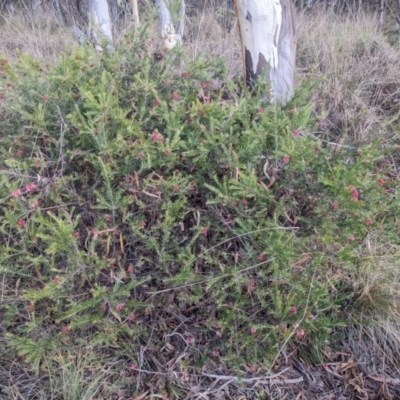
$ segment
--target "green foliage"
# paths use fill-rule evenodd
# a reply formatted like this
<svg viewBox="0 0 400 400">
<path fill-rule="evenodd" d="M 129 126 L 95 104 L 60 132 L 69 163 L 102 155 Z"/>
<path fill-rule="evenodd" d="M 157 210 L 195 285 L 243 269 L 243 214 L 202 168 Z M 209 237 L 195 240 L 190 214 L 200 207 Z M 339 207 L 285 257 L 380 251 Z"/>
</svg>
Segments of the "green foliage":
<svg viewBox="0 0 400 400">
<path fill-rule="evenodd" d="M 141 359 L 141 345 L 169 360 L 174 357 L 165 345 L 167 335 L 184 338 L 186 349 L 180 365 L 202 366 L 210 359 L 219 359 L 240 375 L 245 364 L 269 366 L 282 348 L 297 346 L 308 355 L 318 356 L 322 345 L 330 343 L 337 328 L 353 320 L 353 306 L 357 293 L 352 284 L 360 269 L 358 250 L 373 230 L 390 243 L 399 239 L 391 234 L 393 221 L 398 217 L 397 181 L 388 181 L 379 142 L 351 146 L 331 144 L 314 134 L 318 119 L 312 115 L 312 105 L 301 102 L 301 94 L 286 107 L 270 105 L 263 100 L 267 87 L 261 82 L 252 94 L 228 81 L 222 61 L 210 63 L 203 56 L 189 62 L 180 48 L 159 58 L 148 55 L 145 33 L 139 32 L 136 37 L 127 36 L 113 52 L 96 53 L 88 46 L 63 55 L 57 66 L 49 68 L 23 55 L 17 63 L 4 69 L 0 89 L 6 98 L 0 107 L 0 183 L 0 271 L 18 302 L 1 310 L 8 346 L 18 351 L 37 373 L 61 342 L 63 347 L 85 346 L 103 358 L 140 363 L 145 370 L 154 368 Z"/>
</svg>

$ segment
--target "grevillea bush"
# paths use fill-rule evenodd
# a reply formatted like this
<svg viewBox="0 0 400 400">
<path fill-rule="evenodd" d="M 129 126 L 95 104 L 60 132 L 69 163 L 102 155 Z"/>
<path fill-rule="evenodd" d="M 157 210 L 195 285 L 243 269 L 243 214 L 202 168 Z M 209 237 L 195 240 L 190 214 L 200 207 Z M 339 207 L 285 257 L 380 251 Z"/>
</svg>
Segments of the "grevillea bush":
<svg viewBox="0 0 400 400">
<path fill-rule="evenodd" d="M 253 93 L 226 78 L 223 61 L 209 62 L 204 56 L 188 61 L 182 48 L 166 54 L 151 52 L 145 32 L 125 36 L 112 52 L 98 53 L 87 45 L 64 54 L 54 67 L 23 55 L 13 64 L 1 58 L 0 105 L 0 270 L 3 282 L 1 309 L 1 355 L 12 361 L 17 355 L 21 363 L 38 374 L 52 373 L 55 382 L 67 360 L 83 360 L 76 354 L 89 354 L 82 376 L 93 376 L 96 365 L 110 372 L 92 391 L 103 396 L 116 388 L 134 394 L 138 389 L 138 375 L 165 369 L 157 387 L 162 393 L 166 388 L 172 398 L 183 398 L 185 375 L 218 368 L 238 375 L 272 368 L 281 352 L 295 349 L 305 357 L 320 357 L 323 346 L 333 346 L 340 327 L 356 323 L 376 306 L 373 296 L 380 299 L 379 313 L 389 308 L 390 294 L 381 292 L 367 296 L 359 278 L 365 255 L 359 253 L 371 235 L 382 243 L 399 244 L 394 222 L 399 216 L 397 181 L 389 179 L 379 139 L 371 143 L 335 144 L 315 133 L 322 117 L 314 114 L 312 105 L 306 102 L 309 88 L 302 89 L 288 106 L 274 106 L 263 100 L 267 87 L 260 82 Z M 176 372 L 173 379 L 165 378 L 171 370 Z"/>
</svg>

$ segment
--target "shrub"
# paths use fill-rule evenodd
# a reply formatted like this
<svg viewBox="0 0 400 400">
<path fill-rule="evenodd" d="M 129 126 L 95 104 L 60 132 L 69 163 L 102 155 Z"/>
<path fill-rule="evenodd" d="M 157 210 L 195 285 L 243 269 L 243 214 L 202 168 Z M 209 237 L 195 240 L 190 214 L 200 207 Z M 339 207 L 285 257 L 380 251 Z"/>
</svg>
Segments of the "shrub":
<svg viewBox="0 0 400 400">
<path fill-rule="evenodd" d="M 158 371 L 157 365 L 172 365 L 181 374 L 217 364 L 236 374 L 243 374 L 246 365 L 270 368 L 282 349 L 298 347 L 304 355 L 319 357 L 321 346 L 331 343 L 337 328 L 358 320 L 354 309 L 363 290 L 353 285 L 362 265 L 359 250 L 372 232 L 386 242 L 398 242 L 390 227 L 399 212 L 395 181 L 388 180 L 379 142 L 350 146 L 329 143 L 314 134 L 321 116 L 313 116 L 304 90 L 287 107 L 267 105 L 261 95 L 268 89 L 260 82 L 252 95 L 226 78 L 224 63 L 199 57 L 189 62 L 181 49 L 165 54 L 149 54 L 144 32 L 135 37 L 127 35 L 113 52 L 98 53 L 86 46 L 63 55 L 57 65 L 49 68 L 24 54 L 13 66 L 2 58 L 1 153 L 0 267 L 6 283 L 7 302 L 2 305 L 2 330 L 6 336 L 5 353 L 22 355 L 33 371 L 51 371 L 57 361 L 51 361 L 55 354 L 85 350 L 101 364 L 113 360 L 114 372 L 129 371 L 112 384 L 132 392 L 137 389 L 130 376 L 139 370 Z M 168 391 L 175 394 L 181 384 L 170 380 Z"/>
</svg>

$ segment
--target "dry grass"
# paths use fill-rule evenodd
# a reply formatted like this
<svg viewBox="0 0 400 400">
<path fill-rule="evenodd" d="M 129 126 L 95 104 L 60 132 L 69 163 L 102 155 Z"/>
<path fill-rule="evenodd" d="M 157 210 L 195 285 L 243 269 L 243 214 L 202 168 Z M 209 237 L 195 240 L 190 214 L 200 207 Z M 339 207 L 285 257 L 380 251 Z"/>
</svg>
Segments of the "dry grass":
<svg viewBox="0 0 400 400">
<path fill-rule="evenodd" d="M 37 15 L 34 20 L 23 13 L 20 13 L 12 15 L 2 15 L 0 21 L 0 26 L 2 39 L 0 41 L 0 52 L 12 60 L 15 59 L 18 53 L 28 53 L 35 57 L 42 57 L 50 63 L 54 63 L 58 59 L 61 52 L 65 49 L 77 45 L 71 29 L 66 29 L 59 26 L 58 22 L 51 13 Z"/>
<path fill-rule="evenodd" d="M 379 27 L 376 16 L 360 14 L 357 19 L 318 11 L 311 14 L 300 13 L 297 18 L 298 40 L 298 65 L 300 78 L 311 78 L 318 82 L 313 94 L 317 107 L 326 110 L 328 114 L 324 126 L 326 132 L 341 139 L 361 140 L 371 133 L 379 135 L 386 130 L 388 118 L 393 123 L 399 123 L 400 89 L 400 54 L 399 47 L 390 44 L 386 35 Z"/>
<path fill-rule="evenodd" d="M 358 295 L 358 308 L 370 318 L 375 318 L 380 325 L 382 318 L 392 317 L 390 319 L 400 320 L 400 261 L 399 256 L 400 252 L 400 248 L 391 244 L 382 243 L 379 237 L 368 236 L 364 242 L 364 246 L 360 247 L 358 254 L 360 260 L 362 260 L 362 265 L 358 273 L 357 280 L 353 283 L 355 290 Z M 374 313 L 374 310 L 380 310 L 379 316 Z"/>
<path fill-rule="evenodd" d="M 202 52 L 206 51 L 213 57 L 221 57 L 226 60 L 229 71 L 229 76 L 234 77 L 241 73 L 242 65 L 239 32 L 234 9 L 227 3 L 218 7 L 205 3 L 203 7 L 194 8 L 188 8 L 191 15 L 190 21 L 187 25 L 187 29 L 186 34 L 187 38 L 186 45 L 193 58 Z"/>
</svg>

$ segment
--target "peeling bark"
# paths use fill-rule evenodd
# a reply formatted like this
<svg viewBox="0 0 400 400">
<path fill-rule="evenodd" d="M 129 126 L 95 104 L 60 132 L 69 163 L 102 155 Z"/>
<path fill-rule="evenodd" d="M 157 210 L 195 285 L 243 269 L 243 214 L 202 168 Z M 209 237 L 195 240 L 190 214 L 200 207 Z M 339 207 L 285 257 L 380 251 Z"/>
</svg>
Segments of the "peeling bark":
<svg viewBox="0 0 400 400">
<path fill-rule="evenodd" d="M 255 80 L 261 76 L 268 80 L 271 84 L 271 94 L 273 102 L 281 101 L 285 104 L 292 96 L 294 91 L 295 73 L 295 38 L 293 12 L 291 0 L 234 0 L 237 13 L 241 37 L 245 79 L 248 86 L 252 86 Z"/>
</svg>

